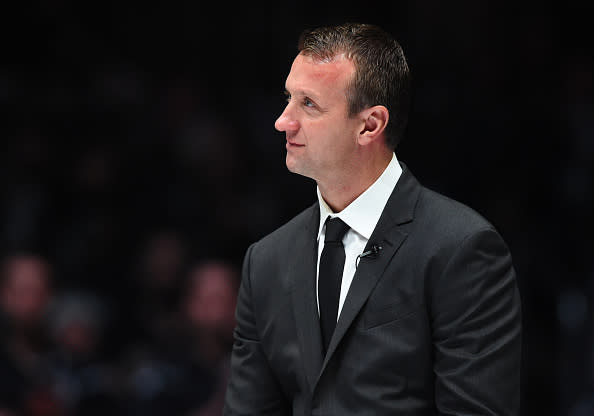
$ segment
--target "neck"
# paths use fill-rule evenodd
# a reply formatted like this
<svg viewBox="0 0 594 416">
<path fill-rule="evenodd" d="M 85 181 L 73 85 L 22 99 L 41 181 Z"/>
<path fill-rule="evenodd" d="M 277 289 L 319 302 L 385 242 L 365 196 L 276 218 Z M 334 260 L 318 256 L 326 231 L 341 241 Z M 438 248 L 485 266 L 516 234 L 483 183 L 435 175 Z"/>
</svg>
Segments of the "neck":
<svg viewBox="0 0 594 416">
<path fill-rule="evenodd" d="M 328 206 L 336 213 L 340 212 L 344 209 L 370 187 L 381 175 L 391 161 L 393 152 L 389 151 L 376 154 L 362 161 L 358 161 L 348 168 L 341 174 L 336 174 L 327 180 L 318 180 L 317 183 L 321 194 Z"/>
</svg>

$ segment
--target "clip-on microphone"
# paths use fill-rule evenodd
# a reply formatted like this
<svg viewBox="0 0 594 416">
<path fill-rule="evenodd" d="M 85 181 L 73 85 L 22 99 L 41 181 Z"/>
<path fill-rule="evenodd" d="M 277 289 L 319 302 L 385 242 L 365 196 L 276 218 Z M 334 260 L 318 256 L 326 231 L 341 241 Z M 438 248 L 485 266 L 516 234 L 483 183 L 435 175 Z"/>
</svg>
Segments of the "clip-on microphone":
<svg viewBox="0 0 594 416">
<path fill-rule="evenodd" d="M 366 251 L 356 257 L 356 267 L 358 267 L 358 264 L 361 258 L 367 258 L 374 259 L 378 256 L 380 251 L 382 250 L 382 246 L 377 245 L 373 244 L 368 251 Z"/>
</svg>

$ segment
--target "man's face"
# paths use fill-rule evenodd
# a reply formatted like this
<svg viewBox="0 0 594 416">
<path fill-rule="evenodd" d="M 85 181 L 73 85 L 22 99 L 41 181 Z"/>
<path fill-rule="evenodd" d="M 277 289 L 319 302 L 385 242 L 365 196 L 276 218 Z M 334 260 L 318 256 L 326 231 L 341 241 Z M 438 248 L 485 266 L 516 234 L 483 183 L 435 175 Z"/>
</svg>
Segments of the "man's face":
<svg viewBox="0 0 594 416">
<path fill-rule="evenodd" d="M 294 61 L 286 81 L 286 91 L 288 95 L 288 103 L 284 111 L 276 121 L 275 128 L 286 133 L 286 164 L 289 171 L 309 177 L 317 181 L 336 181 L 336 175 L 342 174 L 350 166 L 351 158 L 357 147 L 357 138 L 362 125 L 361 121 L 348 115 L 347 87 L 355 72 L 354 63 L 341 55 L 328 62 L 321 62 L 310 57 L 299 54 Z"/>
</svg>

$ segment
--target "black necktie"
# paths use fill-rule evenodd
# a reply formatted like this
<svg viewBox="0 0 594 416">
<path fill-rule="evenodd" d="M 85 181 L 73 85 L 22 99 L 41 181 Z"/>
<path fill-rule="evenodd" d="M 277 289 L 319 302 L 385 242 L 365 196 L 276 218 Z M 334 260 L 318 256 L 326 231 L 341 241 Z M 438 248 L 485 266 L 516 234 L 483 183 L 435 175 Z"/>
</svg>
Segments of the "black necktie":
<svg viewBox="0 0 594 416">
<path fill-rule="evenodd" d="M 345 253 L 342 238 L 350 227 L 340 219 L 336 217 L 327 219 L 324 243 L 324 247 L 320 258 L 318 282 L 318 289 L 320 316 L 320 321 L 324 351 L 326 352 L 336 325 L 337 319 L 340 291 L 345 260 Z"/>
</svg>

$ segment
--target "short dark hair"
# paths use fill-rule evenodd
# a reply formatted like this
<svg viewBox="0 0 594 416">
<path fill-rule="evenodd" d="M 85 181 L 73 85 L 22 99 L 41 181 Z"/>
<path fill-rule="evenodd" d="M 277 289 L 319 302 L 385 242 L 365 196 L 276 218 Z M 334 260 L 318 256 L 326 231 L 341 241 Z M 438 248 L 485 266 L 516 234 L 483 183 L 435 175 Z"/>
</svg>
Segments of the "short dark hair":
<svg viewBox="0 0 594 416">
<path fill-rule="evenodd" d="M 355 74 L 348 91 L 349 113 L 353 115 L 366 108 L 376 105 L 384 105 L 390 113 L 390 118 L 386 128 L 387 144 L 394 150 L 402 138 L 407 124 L 410 105 L 411 75 L 403 51 L 399 43 L 389 34 L 377 26 L 370 24 L 347 23 L 339 25 L 305 30 L 299 38 L 298 49 L 301 54 L 324 60 L 330 60 L 343 53 L 355 64 Z"/>
</svg>

